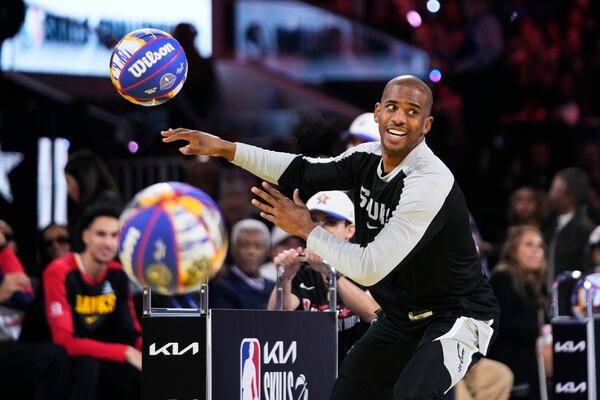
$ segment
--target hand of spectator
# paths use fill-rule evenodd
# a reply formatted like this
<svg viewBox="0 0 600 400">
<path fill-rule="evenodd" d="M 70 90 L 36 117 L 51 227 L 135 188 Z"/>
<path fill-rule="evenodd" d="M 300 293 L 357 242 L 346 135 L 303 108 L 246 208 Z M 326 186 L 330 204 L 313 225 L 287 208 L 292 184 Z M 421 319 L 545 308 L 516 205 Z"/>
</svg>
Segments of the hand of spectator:
<svg viewBox="0 0 600 400">
<path fill-rule="evenodd" d="M 179 140 L 188 141 L 188 145 L 182 147 L 178 150 L 185 155 L 202 155 L 219 157 L 224 157 L 231 161 L 234 157 L 235 153 L 235 143 L 224 140 L 217 136 L 200 131 L 183 128 L 178 128 L 174 130 L 172 129 L 160 132 L 163 137 L 162 141 L 167 143 Z"/>
<path fill-rule="evenodd" d="M 142 369 L 142 354 L 140 351 L 133 347 L 129 346 L 127 349 L 126 354 L 126 361 L 130 364 L 136 368 L 141 371 Z"/>
<path fill-rule="evenodd" d="M 31 292 L 32 289 L 30 280 L 27 275 L 21 272 L 13 272 L 5 275 L 0 285 L 0 303 L 10 299 L 15 292 L 23 291 L 27 291 Z"/>
<path fill-rule="evenodd" d="M 301 265 L 299 259 L 299 255 L 302 251 L 302 247 L 297 249 L 288 249 L 281 252 L 274 258 L 274 263 L 278 266 L 280 265 L 285 267 L 285 270 L 281 280 L 285 280 L 284 281 L 293 279 L 297 273 Z"/>
<path fill-rule="evenodd" d="M 295 189 L 293 195 L 293 201 L 282 194 L 268 183 L 263 181 L 262 186 L 264 190 L 262 190 L 257 187 L 252 187 L 251 191 L 263 201 L 253 199 L 252 204 L 261 210 L 260 215 L 280 228 L 291 235 L 299 237 L 306 241 L 309 234 L 316 227 L 306 206 L 300 198 L 298 189 Z"/>
<path fill-rule="evenodd" d="M 329 276 L 329 270 L 328 266 L 320 256 L 309 250 L 305 249 L 304 253 L 307 261 L 313 270 L 322 274 L 327 277 Z"/>
</svg>

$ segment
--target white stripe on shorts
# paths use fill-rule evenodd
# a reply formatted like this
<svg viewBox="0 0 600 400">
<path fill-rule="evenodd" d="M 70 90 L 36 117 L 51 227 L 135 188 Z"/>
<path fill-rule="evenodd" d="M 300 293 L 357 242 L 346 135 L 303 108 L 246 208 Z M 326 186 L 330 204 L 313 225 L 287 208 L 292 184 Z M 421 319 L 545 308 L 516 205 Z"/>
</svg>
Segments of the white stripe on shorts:
<svg viewBox="0 0 600 400">
<path fill-rule="evenodd" d="M 444 364 L 451 377 L 451 384 L 446 392 L 464 377 L 471 362 L 474 354 L 479 353 L 485 355 L 487 351 L 493 332 L 492 324 L 494 320 L 486 321 L 482 321 L 463 316 L 458 318 L 450 330 L 445 334 L 435 339 L 439 341 L 442 346 L 443 352 Z"/>
</svg>

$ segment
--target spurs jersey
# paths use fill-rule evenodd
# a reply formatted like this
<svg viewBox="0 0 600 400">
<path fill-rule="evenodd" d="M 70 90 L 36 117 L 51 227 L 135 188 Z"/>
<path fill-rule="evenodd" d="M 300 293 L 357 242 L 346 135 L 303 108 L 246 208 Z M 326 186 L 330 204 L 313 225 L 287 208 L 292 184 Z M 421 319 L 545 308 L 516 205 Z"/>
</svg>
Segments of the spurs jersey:
<svg viewBox="0 0 600 400">
<path fill-rule="evenodd" d="M 234 163 L 246 169 L 263 179 L 287 188 L 299 188 L 301 193 L 312 193 L 323 190 L 351 190 L 355 207 L 356 233 L 352 243 L 337 239 L 319 226 L 312 230 L 307 240 L 307 247 L 354 281 L 367 287 L 388 316 L 407 320 L 409 312 L 430 310 L 439 315 L 461 315 L 482 320 L 497 319 L 499 311 L 496 299 L 480 264 L 469 226 L 469 216 L 464 196 L 450 171 L 423 141 L 411 151 L 393 171 L 384 174 L 379 142 L 365 143 L 348 150 L 335 158 L 319 159 L 265 150 L 237 142 Z"/>
</svg>

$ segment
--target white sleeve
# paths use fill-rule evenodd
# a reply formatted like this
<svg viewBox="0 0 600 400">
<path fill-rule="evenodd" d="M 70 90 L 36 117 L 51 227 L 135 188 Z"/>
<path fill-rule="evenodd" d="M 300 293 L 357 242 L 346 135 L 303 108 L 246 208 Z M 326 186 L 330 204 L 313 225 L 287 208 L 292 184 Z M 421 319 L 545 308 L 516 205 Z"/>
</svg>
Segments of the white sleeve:
<svg viewBox="0 0 600 400">
<path fill-rule="evenodd" d="M 307 238 L 307 247 L 320 256 L 335 268 L 359 284 L 370 286 L 380 281 L 399 265 L 420 241 L 435 217 L 441 209 L 451 188 L 444 178 L 441 183 L 435 176 L 427 177 L 423 175 L 415 174 L 405 178 L 405 184 L 400 201 L 391 217 L 371 243 L 364 247 L 338 239 L 320 227 L 313 229 Z M 365 229 L 363 226 L 356 229 Z"/>
<path fill-rule="evenodd" d="M 261 179 L 265 180 L 272 183 L 278 183 L 278 180 L 286 169 L 297 155 L 286 153 L 267 150 L 254 146 L 242 143 L 236 142 L 236 149 L 234 159 L 230 162 L 250 172 Z"/>
</svg>

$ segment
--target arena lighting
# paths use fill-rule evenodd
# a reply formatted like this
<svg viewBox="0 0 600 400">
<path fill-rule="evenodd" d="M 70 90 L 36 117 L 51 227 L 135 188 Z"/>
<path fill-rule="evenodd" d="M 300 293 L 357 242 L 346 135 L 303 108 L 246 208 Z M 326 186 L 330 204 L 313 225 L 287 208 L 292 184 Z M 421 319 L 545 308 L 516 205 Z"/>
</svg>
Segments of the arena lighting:
<svg viewBox="0 0 600 400">
<path fill-rule="evenodd" d="M 442 75 L 440 70 L 436 69 L 432 69 L 429 74 L 429 78 L 432 82 L 436 83 L 440 81 L 442 79 Z"/>
<path fill-rule="evenodd" d="M 139 144 L 135 141 L 131 140 L 133 141 L 129 141 L 127 146 L 130 153 L 134 154 L 135 153 L 139 150 Z"/>
<path fill-rule="evenodd" d="M 416 28 L 420 26 L 422 22 L 422 19 L 420 15 L 417 11 L 411 10 L 406 14 L 406 18 L 408 22 L 412 27 Z"/>
<path fill-rule="evenodd" d="M 427 5 L 426 3 L 427 10 L 431 12 L 431 13 L 435 13 L 439 11 L 441 6 L 440 2 L 437 0 L 428 0 Z"/>
</svg>

